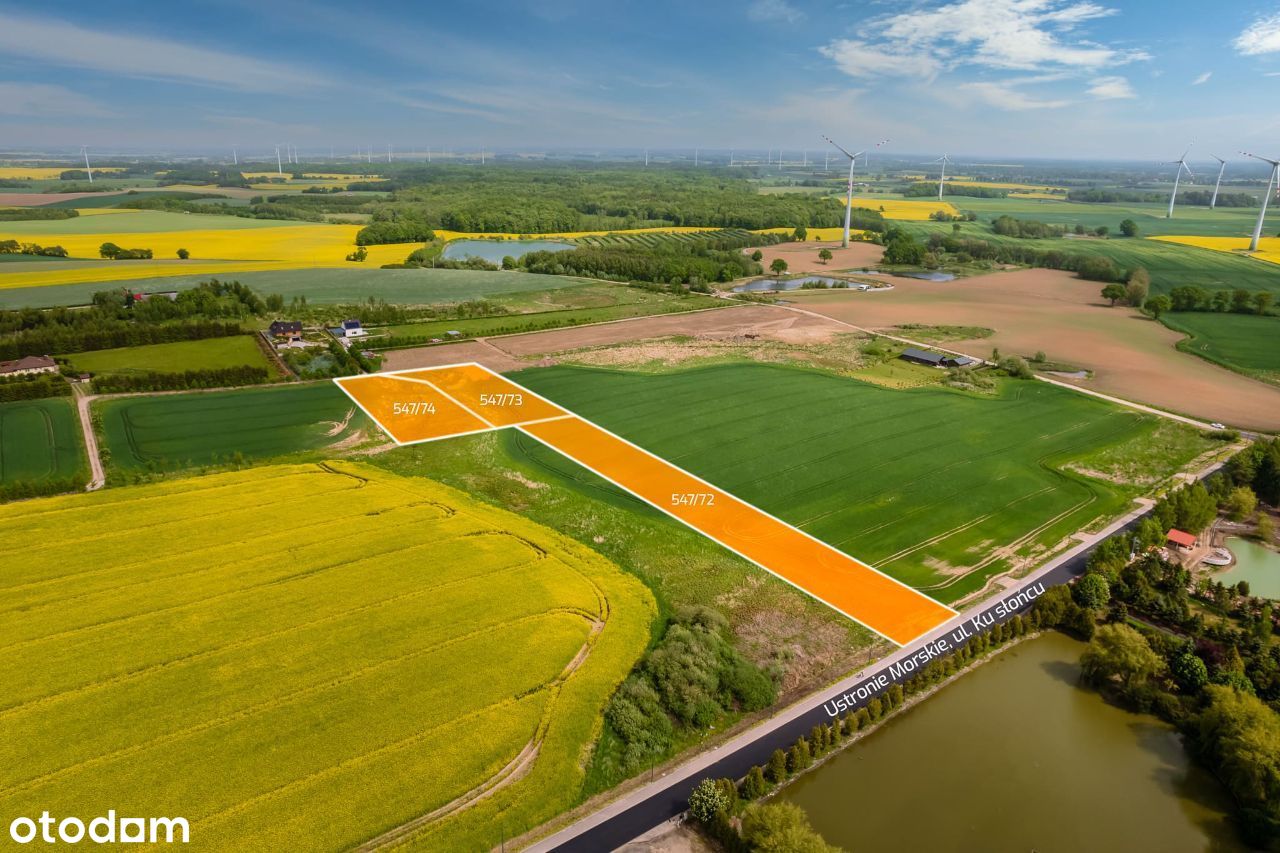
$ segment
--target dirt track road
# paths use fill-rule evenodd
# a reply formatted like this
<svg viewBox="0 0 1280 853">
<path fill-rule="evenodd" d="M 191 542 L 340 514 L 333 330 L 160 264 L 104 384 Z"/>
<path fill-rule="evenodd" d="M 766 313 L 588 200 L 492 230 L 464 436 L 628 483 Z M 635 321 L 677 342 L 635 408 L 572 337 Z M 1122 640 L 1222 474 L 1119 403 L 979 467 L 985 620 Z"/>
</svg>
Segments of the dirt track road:
<svg viewBox="0 0 1280 853">
<path fill-rule="evenodd" d="M 95 491 L 105 486 L 105 474 L 91 417 L 91 403 L 96 397 L 86 392 L 84 384 L 77 384 L 72 387 L 76 401 L 77 413 L 81 426 L 87 455 L 91 471 L 91 478 L 86 487 L 86 491 Z"/>
</svg>

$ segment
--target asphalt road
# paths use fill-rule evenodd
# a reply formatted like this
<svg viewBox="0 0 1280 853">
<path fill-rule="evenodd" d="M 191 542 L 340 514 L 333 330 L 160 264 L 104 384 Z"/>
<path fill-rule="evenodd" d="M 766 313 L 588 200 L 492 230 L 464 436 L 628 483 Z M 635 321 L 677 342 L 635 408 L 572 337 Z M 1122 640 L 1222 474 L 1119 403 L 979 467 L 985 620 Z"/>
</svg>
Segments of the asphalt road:
<svg viewBox="0 0 1280 853">
<path fill-rule="evenodd" d="M 814 694 L 820 701 L 795 718 L 764 732 L 757 739 L 724 747 L 727 751 L 695 774 L 677 779 L 657 793 L 638 801 L 569 839 L 557 840 L 556 836 L 533 846 L 531 850 L 553 849 L 559 851 L 594 853 L 619 847 L 685 811 L 692 788 L 704 777 L 741 779 L 753 765 L 765 765 L 775 749 L 787 749 L 800 737 L 808 734 L 815 724 L 831 722 L 832 717 L 824 708 L 837 697 L 851 695 L 846 682 Z M 1044 589 L 1063 583 L 1084 572 L 1091 547 L 1036 576 L 1028 585 L 1010 590 L 983 608 L 964 612 L 963 617 L 965 625 L 979 624 L 986 630 L 1030 609 L 1035 600 L 1030 599 L 1013 608 L 1005 605 L 1020 589 L 1032 589 L 1039 583 Z M 895 678 L 891 672 L 893 657 L 864 672 L 861 684 L 883 676 L 882 687 L 858 701 L 850 701 L 842 715 L 861 707 L 880 694 L 890 685 L 910 678 L 910 673 L 901 673 Z M 1143 512 L 1107 534 L 1133 529 L 1147 513 Z M 958 620 L 949 623 L 944 637 L 955 629 Z M 924 644 L 922 639 L 908 647 L 908 652 Z"/>
</svg>

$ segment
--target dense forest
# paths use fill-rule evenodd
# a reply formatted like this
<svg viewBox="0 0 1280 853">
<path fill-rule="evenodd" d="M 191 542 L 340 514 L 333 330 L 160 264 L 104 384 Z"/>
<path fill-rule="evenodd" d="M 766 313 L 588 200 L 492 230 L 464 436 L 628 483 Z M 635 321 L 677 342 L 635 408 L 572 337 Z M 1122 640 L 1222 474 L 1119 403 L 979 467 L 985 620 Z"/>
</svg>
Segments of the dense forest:
<svg viewBox="0 0 1280 853">
<path fill-rule="evenodd" d="M 524 234 L 646 227 L 667 225 L 757 229 L 782 226 L 836 226 L 842 222 L 841 204 L 832 199 L 800 194 L 761 194 L 747 180 L 720 170 L 648 170 L 631 166 L 538 165 L 502 165 L 483 170 L 462 170 L 444 167 L 421 167 L 405 171 L 376 188 L 395 190 L 389 199 L 370 203 L 373 220 L 360 242 L 372 243 L 385 232 L 389 242 L 409 242 L 408 233 L 418 235 L 437 228 L 458 231 Z M 314 202 L 322 208 L 326 196 L 318 195 Z"/>
</svg>

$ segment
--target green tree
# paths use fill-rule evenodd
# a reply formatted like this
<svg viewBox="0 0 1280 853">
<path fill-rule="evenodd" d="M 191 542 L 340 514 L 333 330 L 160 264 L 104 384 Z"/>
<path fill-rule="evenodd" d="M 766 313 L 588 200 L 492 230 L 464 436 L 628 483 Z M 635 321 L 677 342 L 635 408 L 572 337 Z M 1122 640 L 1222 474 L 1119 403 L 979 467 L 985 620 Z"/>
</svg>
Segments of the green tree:
<svg viewBox="0 0 1280 853">
<path fill-rule="evenodd" d="M 785 273 L 788 268 L 787 261 L 781 258 L 775 258 L 770 265 L 770 269 L 774 274 L 779 275 Z"/>
<path fill-rule="evenodd" d="M 794 230 L 793 239 L 797 241 L 803 241 L 807 240 L 807 229 L 804 225 L 800 225 Z"/>
<path fill-rule="evenodd" d="M 1096 611 L 1105 609 L 1111 598 L 1110 586 L 1105 578 L 1100 573 L 1090 572 L 1074 584 L 1073 597 L 1080 606 Z"/>
<path fill-rule="evenodd" d="M 812 755 L 809 744 L 806 738 L 800 737 L 788 753 L 788 769 L 793 774 L 801 772 L 812 765 Z"/>
<path fill-rule="evenodd" d="M 781 749 L 775 749 L 771 755 L 766 770 L 766 774 L 770 782 L 774 784 L 780 784 L 788 778 L 787 759 L 786 753 Z"/>
<path fill-rule="evenodd" d="M 117 245 L 111 242 L 104 242 L 100 247 L 99 252 L 101 257 L 107 259 L 116 259 L 123 250 Z"/>
<path fill-rule="evenodd" d="M 1118 283 L 1112 283 L 1104 286 L 1101 291 L 1102 297 L 1109 300 L 1112 307 L 1120 300 L 1125 298 L 1126 294 L 1126 290 L 1124 286 Z"/>
<path fill-rule="evenodd" d="M 818 253 L 818 257 L 822 263 L 827 264 L 833 257 L 833 253 L 827 248 L 822 248 Z"/>
<path fill-rule="evenodd" d="M 689 812 L 692 817 L 702 823 L 709 823 L 717 813 L 724 811 L 728 808 L 729 802 L 722 788 L 716 779 L 704 778 L 695 786 L 689 798 Z"/>
<path fill-rule="evenodd" d="M 1201 658 L 1188 648 L 1179 653 L 1172 659 L 1170 670 L 1173 679 L 1184 692 L 1190 695 L 1198 693 L 1203 687 L 1209 683 L 1209 674 L 1207 666 Z"/>
<path fill-rule="evenodd" d="M 189 259 L 190 255 L 189 251 L 185 248 L 179 248 L 176 253 L 178 258 L 184 260 Z"/>
<path fill-rule="evenodd" d="M 1094 229 L 1094 234 L 1099 237 L 1106 237 L 1109 233 L 1109 227 L 1104 225 L 1100 225 Z"/>
<path fill-rule="evenodd" d="M 761 250 L 757 249 L 752 252 L 751 257 L 750 255 L 752 261 L 759 262 L 763 259 L 763 254 Z"/>
<path fill-rule="evenodd" d="M 1082 675 L 1091 682 L 1097 685 L 1117 676 L 1126 690 L 1139 687 L 1161 672 L 1165 661 L 1151 647 L 1139 632 L 1125 624 L 1106 624 L 1096 630 L 1090 644 L 1081 657 Z"/>
<path fill-rule="evenodd" d="M 804 810 L 791 803 L 763 803 L 750 806 L 744 813 L 742 819 L 742 837 L 753 853 L 839 853 L 840 849 L 829 844 L 813 829 Z"/>
<path fill-rule="evenodd" d="M 1257 496 L 1249 486 L 1238 486 L 1231 491 L 1227 498 L 1224 508 L 1230 518 L 1234 521 L 1242 521 L 1253 514 L 1257 507 Z"/>
<path fill-rule="evenodd" d="M 741 790 L 741 797 L 747 800 L 755 800 L 767 793 L 768 787 L 764 774 L 764 769 L 757 765 L 752 767 L 744 779 Z"/>
<path fill-rule="evenodd" d="M 1264 542 L 1269 543 L 1274 541 L 1275 537 L 1275 525 L 1270 515 L 1265 512 L 1259 515 L 1257 526 L 1257 536 Z"/>
<path fill-rule="evenodd" d="M 1267 314 L 1274 300 L 1274 294 L 1268 291 L 1257 291 L 1254 295 L 1254 311 L 1258 314 Z"/>
<path fill-rule="evenodd" d="M 1172 303 L 1169 296 L 1163 294 L 1159 294 L 1146 300 L 1145 307 L 1152 314 L 1154 318 L 1159 319 L 1162 314 L 1167 312 L 1172 308 Z"/>
<path fill-rule="evenodd" d="M 1120 222 L 1119 229 L 1122 235 L 1129 238 L 1134 237 L 1138 234 L 1138 225 L 1134 220 L 1127 218 Z"/>
</svg>

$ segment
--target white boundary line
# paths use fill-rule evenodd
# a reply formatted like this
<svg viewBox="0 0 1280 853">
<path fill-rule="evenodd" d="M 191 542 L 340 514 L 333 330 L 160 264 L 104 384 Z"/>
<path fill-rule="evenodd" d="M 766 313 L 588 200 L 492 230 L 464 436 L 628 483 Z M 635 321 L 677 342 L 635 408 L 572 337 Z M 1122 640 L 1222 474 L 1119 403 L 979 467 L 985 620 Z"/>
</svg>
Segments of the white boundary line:
<svg viewBox="0 0 1280 853">
<path fill-rule="evenodd" d="M 537 421 L 560 420 L 570 417 L 575 417 L 637 451 L 669 467 L 701 484 L 745 505 L 840 557 L 852 560 L 857 564 L 955 616 L 959 615 L 958 611 L 857 558 L 843 552 L 826 542 L 707 481 L 585 418 L 572 413 L 565 416 Z M 732 547 L 698 529 L 666 508 L 653 503 L 621 484 L 523 429 L 523 424 L 514 424 L 494 429 L 514 428 L 567 457 L 598 476 L 680 522 L 696 532 L 808 595 L 858 624 L 900 646 L 905 645 L 934 630 L 939 626 L 934 626 L 903 642 L 892 639 L 811 592 L 743 554 Z M 496 378 L 522 389 L 536 398 L 565 411 L 564 407 L 476 362 L 466 362 L 425 368 L 413 368 L 370 375 L 394 377 L 409 381 L 423 382 L 434 387 L 429 381 L 402 376 L 403 374 L 463 367 L 476 367 Z M 397 444 L 415 444 L 472 433 L 459 433 L 446 436 L 409 442 L 397 442 Z M 381 426 L 377 418 L 369 416 Z M 462 407 L 470 413 L 470 408 Z M 350 379 L 359 377 L 345 377 Z"/>
</svg>

